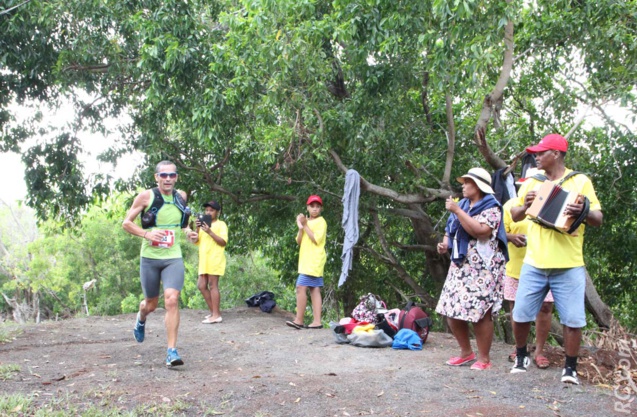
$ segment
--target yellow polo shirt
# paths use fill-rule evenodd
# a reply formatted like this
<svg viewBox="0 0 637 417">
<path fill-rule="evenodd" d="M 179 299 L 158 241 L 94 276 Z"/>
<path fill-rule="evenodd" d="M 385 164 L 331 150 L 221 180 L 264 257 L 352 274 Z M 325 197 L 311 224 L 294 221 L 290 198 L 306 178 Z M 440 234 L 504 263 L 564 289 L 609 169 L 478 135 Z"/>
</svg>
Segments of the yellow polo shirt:
<svg viewBox="0 0 637 417">
<path fill-rule="evenodd" d="M 583 245 L 586 225 L 582 223 L 577 230 L 577 237 L 543 227 L 536 223 L 531 221 L 528 226 L 527 237 L 527 249 L 524 262 L 536 268 L 542 269 L 565 268 L 573 268 L 585 265 L 583 257 Z M 597 197 L 591 181 L 585 174 L 578 174 L 565 181 L 561 186 L 568 191 L 575 191 L 587 197 L 590 201 L 590 211 L 601 210 L 601 205 Z M 520 189 L 514 206 L 522 206 L 527 193 L 532 190 L 538 190 L 542 182 L 529 177 L 523 184 Z M 566 169 L 564 175 L 553 182 L 557 183 L 573 170 Z"/>
<path fill-rule="evenodd" d="M 510 209 L 515 206 L 515 199 L 510 199 L 503 205 L 503 220 L 506 233 L 515 234 L 522 234 L 527 235 L 530 220 L 526 218 L 518 222 L 514 222 L 511 215 Z M 506 265 L 506 275 L 512 278 L 519 279 L 521 269 L 526 252 L 527 247 L 518 247 L 509 242 L 508 245 L 509 260 Z"/>
</svg>

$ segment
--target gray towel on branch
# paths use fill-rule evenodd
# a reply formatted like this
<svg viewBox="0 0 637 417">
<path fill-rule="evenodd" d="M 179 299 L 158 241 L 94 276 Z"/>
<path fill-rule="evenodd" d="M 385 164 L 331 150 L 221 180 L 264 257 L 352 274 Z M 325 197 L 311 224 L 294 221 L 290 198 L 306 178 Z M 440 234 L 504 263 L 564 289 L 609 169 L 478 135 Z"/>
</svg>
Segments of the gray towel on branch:
<svg viewBox="0 0 637 417">
<path fill-rule="evenodd" d="M 360 193 L 360 174 L 356 171 L 351 169 L 346 172 L 346 177 L 343 198 L 342 197 L 343 210 L 342 226 L 345 232 L 342 254 L 341 256 L 342 262 L 342 269 L 338 285 L 339 287 L 343 285 L 348 277 L 348 273 L 352 268 L 353 252 L 353 248 L 359 238 L 358 215 L 358 209 Z"/>
</svg>

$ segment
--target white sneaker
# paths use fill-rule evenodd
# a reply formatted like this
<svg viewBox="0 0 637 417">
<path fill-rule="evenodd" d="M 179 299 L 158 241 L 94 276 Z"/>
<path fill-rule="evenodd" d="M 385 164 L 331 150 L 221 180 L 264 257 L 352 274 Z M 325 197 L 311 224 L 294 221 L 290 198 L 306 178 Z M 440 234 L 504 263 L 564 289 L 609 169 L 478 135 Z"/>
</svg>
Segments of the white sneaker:
<svg viewBox="0 0 637 417">
<path fill-rule="evenodd" d="M 577 376 L 577 372 L 571 368 L 569 367 L 565 367 L 562 373 L 561 382 L 575 384 L 575 385 L 579 385 L 579 380 Z"/>
<path fill-rule="evenodd" d="M 530 359 L 528 355 L 523 357 L 516 356 L 514 364 L 512 368 L 511 369 L 510 373 L 523 373 L 527 372 L 527 370 L 530 364 Z"/>
</svg>

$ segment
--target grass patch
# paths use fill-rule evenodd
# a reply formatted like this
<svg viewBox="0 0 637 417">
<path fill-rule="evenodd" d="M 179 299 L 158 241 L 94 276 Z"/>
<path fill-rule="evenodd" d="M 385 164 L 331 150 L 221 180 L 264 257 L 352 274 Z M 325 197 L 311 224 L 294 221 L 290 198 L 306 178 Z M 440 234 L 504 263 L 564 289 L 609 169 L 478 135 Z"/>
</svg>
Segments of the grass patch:
<svg viewBox="0 0 637 417">
<path fill-rule="evenodd" d="M 15 373 L 19 373 L 21 370 L 20 366 L 15 364 L 8 364 L 4 365 L 0 365 L 0 380 L 5 381 L 12 378 Z"/>
<path fill-rule="evenodd" d="M 108 406 L 91 404 L 76 396 L 70 396 L 55 398 L 51 398 L 44 403 L 39 402 L 43 398 L 28 394 L 15 394 L 11 395 L 0 395 L 0 416 L 33 417 L 66 417 L 71 416 L 94 417 L 149 417 L 164 416 L 168 417 L 194 415 L 214 415 L 207 412 L 202 411 L 185 402 L 179 400 L 169 403 L 162 403 L 154 405 L 139 405 L 131 410 L 127 410 L 123 407 L 112 405 Z"/>
<path fill-rule="evenodd" d="M 2 324 L 0 327 L 0 344 L 8 343 L 14 340 L 18 335 L 22 333 L 22 331 L 19 327 L 14 325 Z"/>
<path fill-rule="evenodd" d="M 32 415 L 27 412 L 32 408 L 33 401 L 31 396 L 20 394 L 15 394 L 13 395 L 0 395 L 0 415 L 5 416 L 13 416 Z"/>
</svg>

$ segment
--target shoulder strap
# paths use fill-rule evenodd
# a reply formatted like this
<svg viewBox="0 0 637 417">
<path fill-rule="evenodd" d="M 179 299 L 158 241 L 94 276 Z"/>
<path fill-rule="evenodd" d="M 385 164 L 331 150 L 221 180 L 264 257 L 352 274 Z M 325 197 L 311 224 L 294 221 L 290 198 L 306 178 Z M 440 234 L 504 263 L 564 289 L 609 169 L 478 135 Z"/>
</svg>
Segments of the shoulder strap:
<svg viewBox="0 0 637 417">
<path fill-rule="evenodd" d="M 141 221 L 143 229 L 151 228 L 156 226 L 156 215 L 159 210 L 163 205 L 164 201 L 158 188 L 156 187 L 151 189 L 151 193 L 153 200 L 146 210 L 142 211 Z"/>
<path fill-rule="evenodd" d="M 582 172 L 576 171 L 571 171 L 571 172 L 567 174 L 564 178 L 557 183 L 557 185 L 561 185 L 562 184 L 567 180 L 576 175 L 581 174 L 582 174 Z M 531 178 L 535 179 L 541 182 L 545 182 L 548 178 L 546 175 L 542 174 L 537 174 L 531 177 Z"/>
<path fill-rule="evenodd" d="M 159 211 L 159 209 L 163 206 L 164 202 L 164 201 L 158 188 L 159 187 L 156 187 L 151 190 L 153 194 L 153 201 L 151 205 L 149 206 L 147 211 L 151 211 L 155 213 Z"/>
<path fill-rule="evenodd" d="M 182 212 L 182 219 L 180 225 L 181 229 L 187 228 L 190 218 L 191 212 L 190 208 L 186 206 L 186 202 L 181 195 L 176 189 L 173 189 L 173 202 L 176 207 Z"/>
<path fill-rule="evenodd" d="M 406 317 L 409 312 L 414 305 L 415 304 L 413 301 L 409 300 L 407 304 L 403 309 L 404 313 L 400 319 L 398 328 L 401 329 L 403 328 Z"/>
<path fill-rule="evenodd" d="M 574 176 L 582 173 L 578 171 L 572 171 L 564 177 L 558 184 L 559 185 L 563 184 L 565 181 Z"/>
<path fill-rule="evenodd" d="M 184 212 L 186 208 L 186 203 L 180 193 L 175 189 L 173 189 L 173 201 L 176 206 L 180 209 L 180 211 Z"/>
</svg>

